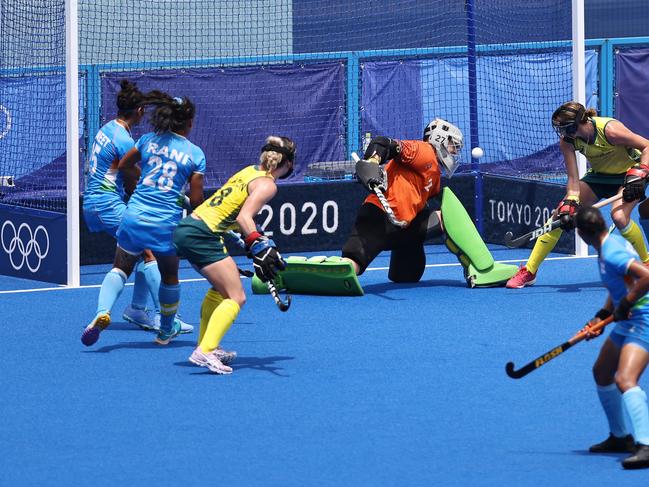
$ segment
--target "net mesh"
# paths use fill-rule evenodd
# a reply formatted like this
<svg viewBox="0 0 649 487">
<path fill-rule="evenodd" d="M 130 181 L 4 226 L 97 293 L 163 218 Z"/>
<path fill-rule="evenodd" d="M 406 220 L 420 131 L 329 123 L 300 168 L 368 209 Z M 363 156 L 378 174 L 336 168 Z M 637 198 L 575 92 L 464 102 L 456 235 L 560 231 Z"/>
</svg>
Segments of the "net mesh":
<svg viewBox="0 0 649 487">
<path fill-rule="evenodd" d="M 65 193 L 66 114 L 65 91 L 65 5 L 63 0 L 42 0 L 38 2 L 24 1 L 0 2 L 0 203 L 14 203 L 37 208 L 65 211 L 65 200 L 60 197 Z"/>
<path fill-rule="evenodd" d="M 121 78 L 135 81 L 143 91 L 155 88 L 192 99 L 198 112 L 190 138 L 206 152 L 207 160 L 206 186 L 215 188 L 240 167 L 256 162 L 265 137 L 273 133 L 292 137 L 298 143 L 296 174 L 287 182 L 351 177 L 350 151 L 362 151 L 364 142 L 376 134 L 418 140 L 427 122 L 439 116 L 459 126 L 465 135 L 464 169 L 542 179 L 559 172 L 562 164 L 548 119 L 554 109 L 571 96 L 570 3 L 563 0 L 475 0 L 461 3 L 444 0 L 362 0 L 299 0 L 225 0 L 143 0 L 127 2 L 79 0 L 80 164 L 87 159 L 87 150 L 100 127 L 116 116 L 115 102 Z M 8 0 L 0 5 L 0 176 L 10 176 L 15 186 L 2 185 L 3 200 L 64 212 L 65 156 L 64 0 Z M 471 168 L 470 147 L 481 145 L 486 155 Z M 135 138 L 151 129 L 145 121 L 132 131 Z"/>
</svg>

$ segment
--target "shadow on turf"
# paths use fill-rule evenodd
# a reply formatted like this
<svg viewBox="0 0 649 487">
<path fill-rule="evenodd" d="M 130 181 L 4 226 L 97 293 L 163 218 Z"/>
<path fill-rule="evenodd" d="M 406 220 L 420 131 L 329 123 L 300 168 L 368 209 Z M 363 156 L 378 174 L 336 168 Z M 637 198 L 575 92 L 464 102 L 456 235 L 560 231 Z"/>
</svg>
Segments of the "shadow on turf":
<svg viewBox="0 0 649 487">
<path fill-rule="evenodd" d="M 628 452 L 624 452 L 616 453 L 614 452 L 593 454 L 587 450 L 572 450 L 570 453 L 581 456 L 595 456 L 593 455 L 606 457 L 617 458 L 621 462 L 625 458 L 632 454 Z"/>
<path fill-rule="evenodd" d="M 106 353 L 122 349 L 157 349 L 163 347 L 155 343 L 152 338 L 150 341 L 142 342 L 125 342 L 107 346 L 105 346 L 95 349 L 83 350 L 83 353 Z M 195 347 L 195 342 L 187 340 L 179 340 L 177 339 L 172 341 L 163 348 L 174 348 Z"/>
<path fill-rule="evenodd" d="M 531 287 L 536 289 L 541 288 L 546 288 L 550 289 L 554 292 L 571 293 L 580 292 L 585 289 L 605 289 L 601 282 L 586 282 L 584 283 L 560 284 L 535 284 Z"/>
<path fill-rule="evenodd" d="M 235 372 L 242 369 L 251 369 L 264 372 L 268 372 L 281 377 L 290 377 L 290 375 L 278 373 L 284 368 L 275 366 L 276 363 L 282 361 L 292 360 L 296 357 L 284 356 L 271 356 L 262 358 L 254 357 L 238 357 L 231 365 Z M 197 366 L 188 361 L 181 361 L 174 364 L 180 367 L 189 367 L 197 369 L 197 372 L 190 373 L 192 375 L 216 375 L 204 368 L 197 368 Z"/>
<path fill-rule="evenodd" d="M 461 279 L 456 280 L 427 280 L 414 283 L 400 283 L 387 282 L 367 285 L 363 287 L 365 294 L 381 295 L 387 299 L 395 299 L 383 295 L 385 292 L 398 289 L 422 288 L 435 287 L 458 287 L 467 288 L 466 282 Z"/>
</svg>

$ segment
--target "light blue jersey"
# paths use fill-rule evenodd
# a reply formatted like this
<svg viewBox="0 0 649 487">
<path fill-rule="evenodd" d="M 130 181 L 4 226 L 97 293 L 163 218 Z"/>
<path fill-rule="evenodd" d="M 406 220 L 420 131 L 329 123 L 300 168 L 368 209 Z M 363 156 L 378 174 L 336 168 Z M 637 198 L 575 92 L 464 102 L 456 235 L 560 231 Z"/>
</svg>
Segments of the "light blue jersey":
<svg viewBox="0 0 649 487">
<path fill-rule="evenodd" d="M 122 200 L 124 195 L 123 182 L 117 168 L 117 163 L 135 144 L 129 131 L 114 119 L 100 129 L 94 139 L 88 163 L 88 170 L 89 178 L 84 193 L 84 198 L 93 199 L 111 197 Z"/>
<path fill-rule="evenodd" d="M 206 166 L 205 156 L 202 150 L 183 136 L 170 132 L 159 135 L 151 132 L 142 136 L 138 141 L 136 146 L 142 157 L 140 164 L 142 169 L 141 177 L 134 193 L 129 202 L 128 206 L 151 222 L 170 223 L 177 224 L 182 215 L 182 206 L 184 198 L 184 187 L 192 174 L 197 173 L 204 174 Z"/>
<path fill-rule="evenodd" d="M 615 307 L 620 301 L 627 293 L 627 286 L 625 282 L 629 267 L 633 261 L 640 261 L 639 257 L 629 242 L 619 235 L 609 235 L 603 243 L 599 255 L 599 266 L 601 278 L 611 297 Z M 649 342 L 649 297 L 645 295 L 638 299 L 632 309 L 631 319 L 618 322 L 613 331 L 621 335 L 638 337 Z"/>
<path fill-rule="evenodd" d="M 161 255 L 175 254 L 173 243 L 173 232 L 182 215 L 182 206 L 184 199 L 184 187 L 193 173 L 204 174 L 206 163 L 203 151 L 184 137 L 174 133 L 167 132 L 160 135 L 153 133 L 146 134 L 139 139 L 136 146 L 142 157 L 141 162 L 142 174 L 135 191 L 130 199 L 118 231 L 118 245 L 127 252 L 136 255 L 147 249 Z"/>
<path fill-rule="evenodd" d="M 117 167 L 119 161 L 135 144 L 130 132 L 114 119 L 101 128 L 95 137 L 88 161 L 88 178 L 83 198 L 83 209 L 85 222 L 91 232 L 98 232 L 103 231 L 115 236 L 125 210 L 123 181 Z"/>
</svg>

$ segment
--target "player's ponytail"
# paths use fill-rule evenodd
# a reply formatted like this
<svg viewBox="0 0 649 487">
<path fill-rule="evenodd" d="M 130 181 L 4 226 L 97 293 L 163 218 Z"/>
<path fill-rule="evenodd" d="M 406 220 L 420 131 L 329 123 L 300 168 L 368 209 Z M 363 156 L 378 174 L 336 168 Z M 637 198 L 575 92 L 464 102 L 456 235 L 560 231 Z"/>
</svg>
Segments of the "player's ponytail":
<svg viewBox="0 0 649 487">
<path fill-rule="evenodd" d="M 261 167 L 268 172 L 272 171 L 283 164 L 290 164 L 292 166 L 296 149 L 296 143 L 287 137 L 275 136 L 267 137 L 265 145 L 261 148 L 260 163 Z"/>
<path fill-rule="evenodd" d="M 117 95 L 117 100 L 118 116 L 127 116 L 142 105 L 145 98 L 145 95 L 138 89 L 136 84 L 128 80 L 124 79 L 120 81 L 120 90 Z"/>
<path fill-rule="evenodd" d="M 151 117 L 150 122 L 156 133 L 161 133 L 169 131 L 176 132 L 181 132 L 186 130 L 193 119 L 195 115 L 195 107 L 189 98 L 185 97 L 182 98 L 178 97 L 174 98 L 167 94 L 159 90 L 155 90 L 148 93 L 145 98 L 145 104 L 152 105 L 156 107 Z"/>
</svg>

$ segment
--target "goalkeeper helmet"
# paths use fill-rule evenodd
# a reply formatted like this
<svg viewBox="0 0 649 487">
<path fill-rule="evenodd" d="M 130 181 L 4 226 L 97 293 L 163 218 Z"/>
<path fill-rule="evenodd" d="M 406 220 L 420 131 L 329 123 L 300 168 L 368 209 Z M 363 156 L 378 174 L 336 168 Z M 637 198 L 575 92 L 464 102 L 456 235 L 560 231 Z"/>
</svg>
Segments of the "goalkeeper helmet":
<svg viewBox="0 0 649 487">
<path fill-rule="evenodd" d="M 573 139 L 578 129 L 580 123 L 584 122 L 587 118 L 586 109 L 582 104 L 575 102 L 567 102 L 560 106 L 552 115 L 552 125 L 558 136 L 562 138 Z"/>
<path fill-rule="evenodd" d="M 449 178 L 453 175 L 459 164 L 460 153 L 463 147 L 463 135 L 459 128 L 443 119 L 437 118 L 429 123 L 424 130 L 423 141 L 430 143 L 435 149 L 439 160 L 446 170 L 446 174 Z"/>
</svg>

